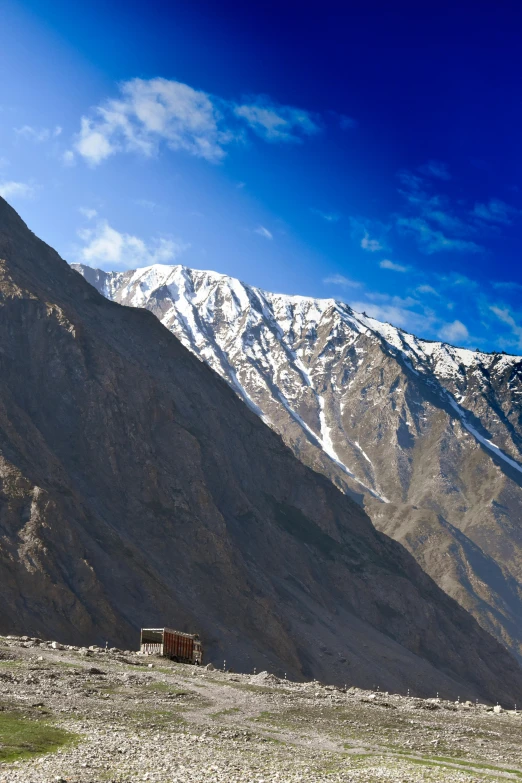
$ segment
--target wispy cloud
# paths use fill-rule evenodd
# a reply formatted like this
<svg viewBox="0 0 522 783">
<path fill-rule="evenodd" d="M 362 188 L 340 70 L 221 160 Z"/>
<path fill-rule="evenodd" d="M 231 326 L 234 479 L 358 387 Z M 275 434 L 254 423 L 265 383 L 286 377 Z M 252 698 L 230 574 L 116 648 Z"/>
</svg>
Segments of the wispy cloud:
<svg viewBox="0 0 522 783">
<path fill-rule="evenodd" d="M 369 233 L 365 231 L 365 233 L 361 240 L 360 244 L 361 248 L 370 252 L 375 252 L 382 251 L 385 247 L 378 239 L 370 237 Z"/>
<path fill-rule="evenodd" d="M 13 128 L 18 137 L 38 143 L 42 143 L 51 139 L 60 136 L 62 132 L 62 127 L 57 125 L 54 129 L 44 128 L 35 128 L 29 125 L 25 125 L 19 128 Z"/>
<path fill-rule="evenodd" d="M 497 318 L 509 327 L 511 332 L 515 338 L 516 343 L 519 349 L 522 348 L 522 327 L 517 322 L 510 308 L 506 306 L 491 305 L 489 308 Z"/>
<path fill-rule="evenodd" d="M 438 229 L 434 229 L 425 219 L 417 217 L 398 217 L 396 223 L 399 231 L 407 235 L 413 236 L 416 240 L 421 251 L 427 254 L 431 254 L 442 251 L 455 252 L 478 253 L 484 252 L 484 248 L 473 241 L 456 238 L 448 236 Z"/>
<path fill-rule="evenodd" d="M 151 212 L 155 211 L 158 206 L 157 202 L 147 199 L 137 199 L 133 201 L 136 205 L 141 207 Z"/>
<path fill-rule="evenodd" d="M 429 332 L 432 329 L 435 318 L 431 314 L 419 313 L 412 310 L 399 304 L 389 303 L 378 303 L 365 300 L 350 301 L 350 306 L 355 310 L 359 312 L 364 313 L 376 319 L 399 327 L 416 334 Z"/>
<path fill-rule="evenodd" d="M 440 229 L 458 236 L 465 236 L 476 232 L 476 226 L 472 223 L 457 216 L 451 206 L 447 197 L 443 195 L 431 192 L 429 183 L 423 178 L 408 171 L 400 171 L 398 176 L 402 186 L 398 191 L 418 215 L 428 222 L 435 223 Z"/>
<path fill-rule="evenodd" d="M 34 197 L 37 188 L 33 185 L 26 183 L 14 181 L 4 181 L 0 183 L 0 195 L 7 200 L 20 198 L 25 199 Z"/>
<path fill-rule="evenodd" d="M 379 264 L 380 268 L 402 273 L 408 272 L 408 267 L 397 263 L 392 261 L 388 259 L 383 259 Z"/>
<path fill-rule="evenodd" d="M 487 204 L 481 203 L 476 204 L 473 211 L 474 216 L 488 222 L 502 224 L 506 225 L 511 224 L 513 220 L 516 216 L 520 216 L 521 212 L 510 205 L 498 199 L 491 199 Z"/>
<path fill-rule="evenodd" d="M 255 229 L 255 233 L 259 234 L 261 236 L 271 240 L 273 239 L 273 234 L 265 227 L 261 225 Z"/>
<path fill-rule="evenodd" d="M 110 269 L 117 268 L 129 269 L 157 264 L 165 264 L 171 262 L 191 246 L 178 240 L 162 237 L 156 238 L 148 243 L 134 235 L 117 231 L 105 220 L 99 220 L 94 228 L 79 230 L 78 235 L 85 244 L 79 250 L 77 254 L 78 260 L 90 266 L 102 266 Z"/>
<path fill-rule="evenodd" d="M 339 274 L 333 274 L 323 279 L 323 284 L 331 284 L 340 286 L 345 287 L 355 288 L 359 288 L 363 285 L 359 282 L 351 279 L 343 275 Z"/>
<path fill-rule="evenodd" d="M 466 326 L 459 320 L 454 320 L 453 322 L 444 324 L 439 331 L 438 335 L 442 340 L 453 344 L 469 340 L 469 332 Z"/>
<path fill-rule="evenodd" d="M 312 207 L 311 211 L 319 216 L 324 220 L 331 223 L 340 221 L 340 215 L 335 212 L 326 212 Z"/>
<path fill-rule="evenodd" d="M 90 220 L 97 216 L 97 210 L 95 209 L 83 207 L 79 207 L 78 211 L 86 218 Z"/>
<path fill-rule="evenodd" d="M 72 167 L 75 165 L 76 161 L 74 153 L 72 150 L 67 150 L 62 153 L 61 157 L 61 161 L 64 166 L 68 167 Z"/>
<path fill-rule="evenodd" d="M 428 284 L 421 284 L 415 289 L 417 293 L 424 294 L 430 294 L 440 298 L 440 295 L 434 287 Z"/>
<path fill-rule="evenodd" d="M 361 248 L 369 252 L 379 252 L 387 248 L 384 238 L 391 227 L 379 221 L 358 217 L 349 217 L 351 238 L 358 242 Z"/>
<path fill-rule="evenodd" d="M 509 281 L 501 282 L 491 282 L 494 289 L 498 290 L 513 291 L 513 292 L 517 291 L 522 290 L 522 284 L 515 282 Z"/>
<path fill-rule="evenodd" d="M 479 285 L 476 280 L 474 280 L 463 274 L 454 272 L 445 275 L 437 274 L 436 277 L 439 283 L 447 287 L 470 291 L 478 289 Z"/>
<path fill-rule="evenodd" d="M 427 176 L 446 181 L 451 179 L 451 175 L 449 171 L 449 167 L 446 163 L 434 160 L 431 160 L 419 167 L 418 171 Z"/>
<path fill-rule="evenodd" d="M 321 127 L 317 118 L 313 118 L 310 112 L 289 106 L 281 106 L 276 104 L 267 96 L 254 96 L 248 102 L 234 107 L 234 114 L 239 118 L 253 131 L 264 140 L 270 142 L 303 142 L 303 137 L 314 135 L 320 131 Z"/>
<path fill-rule="evenodd" d="M 278 105 L 264 95 L 241 103 L 225 100 L 177 81 L 159 78 L 149 80 L 133 79 L 120 84 L 120 97 L 110 99 L 94 108 L 90 116 L 82 117 L 80 130 L 74 141 L 74 151 L 92 165 L 97 165 L 118 151 L 135 152 L 148 156 L 156 154 L 161 144 L 177 151 L 182 151 L 216 164 L 225 157 L 227 145 L 245 140 L 247 130 L 268 142 L 277 143 L 298 142 L 321 131 L 319 121 L 309 112 L 292 106 Z"/>
</svg>

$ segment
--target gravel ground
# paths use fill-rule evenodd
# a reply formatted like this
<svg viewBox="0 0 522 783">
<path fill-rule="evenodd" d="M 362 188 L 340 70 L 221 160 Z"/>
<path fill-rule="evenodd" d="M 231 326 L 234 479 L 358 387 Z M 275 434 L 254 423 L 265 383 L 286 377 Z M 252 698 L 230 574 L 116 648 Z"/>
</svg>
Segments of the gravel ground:
<svg viewBox="0 0 522 783">
<path fill-rule="evenodd" d="M 73 742 L 50 753 L 0 764 L 0 783 L 123 783 L 139 781 L 154 783 L 257 783 L 374 782 L 522 780 L 522 716 L 513 710 L 496 712 L 492 705 L 446 702 L 435 697 L 427 700 L 350 688 L 343 690 L 317 683 L 291 683 L 264 672 L 245 675 L 193 667 L 126 651 L 77 648 L 53 649 L 52 644 L 24 637 L 0 637 L 0 711 L 32 721 L 46 721 L 77 735 Z M 0 760 L 3 747 L 0 721 Z"/>
</svg>

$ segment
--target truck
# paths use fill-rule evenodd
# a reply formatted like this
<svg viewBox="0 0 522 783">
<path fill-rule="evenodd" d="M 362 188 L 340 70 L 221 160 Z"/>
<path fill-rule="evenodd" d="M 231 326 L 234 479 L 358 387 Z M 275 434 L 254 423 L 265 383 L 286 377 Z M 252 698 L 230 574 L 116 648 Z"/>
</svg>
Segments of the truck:
<svg viewBox="0 0 522 783">
<path fill-rule="evenodd" d="M 153 654 L 163 656 L 178 662 L 198 665 L 202 665 L 203 655 L 202 645 L 199 635 L 182 632 L 169 628 L 141 628 L 140 648 L 141 654 Z"/>
</svg>

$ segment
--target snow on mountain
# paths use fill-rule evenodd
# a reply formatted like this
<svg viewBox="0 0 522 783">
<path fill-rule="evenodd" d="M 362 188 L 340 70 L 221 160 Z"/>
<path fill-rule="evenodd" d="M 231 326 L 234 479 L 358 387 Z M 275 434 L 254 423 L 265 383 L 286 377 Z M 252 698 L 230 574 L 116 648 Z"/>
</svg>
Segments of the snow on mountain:
<svg viewBox="0 0 522 783">
<path fill-rule="evenodd" d="M 350 384 L 351 374 L 344 369 L 341 377 L 327 377 L 333 361 L 341 359 L 362 335 L 379 341 L 390 354 L 401 360 L 412 371 L 438 384 L 465 428 L 480 444 L 520 472 L 518 444 L 509 443 L 509 454 L 502 451 L 508 434 L 503 431 L 500 445 L 480 433 L 468 418 L 463 391 L 469 376 L 475 376 L 481 387 L 491 387 L 491 378 L 503 378 L 508 371 L 519 385 L 522 374 L 522 357 L 478 352 L 420 339 L 395 327 L 354 311 L 347 304 L 331 299 L 317 299 L 268 293 L 222 274 L 195 270 L 182 266 L 154 265 L 131 272 L 106 273 L 96 269 L 97 280 L 91 280 L 106 297 L 127 305 L 151 309 L 186 346 L 227 380 L 248 405 L 278 430 L 278 420 L 286 413 L 302 430 L 305 437 L 322 448 L 328 457 L 348 475 L 356 477 L 364 487 L 368 476 L 358 475 L 355 465 L 348 466 L 337 453 L 335 443 L 339 434 L 338 412 L 326 403 L 323 394 L 326 386 L 335 392 L 341 406 L 344 389 Z M 317 353 L 319 331 L 328 332 L 328 343 Z M 90 280 L 93 270 L 73 265 Z M 315 414 L 302 412 L 312 404 Z M 370 490 L 378 494 L 377 486 L 369 486 Z M 357 355 L 362 356 L 364 350 L 362 346 Z M 266 394 L 272 398 L 267 406 Z"/>
<path fill-rule="evenodd" d="M 157 265 L 129 272 L 108 272 L 72 265 L 105 296 L 124 305 L 147 308 L 197 356 L 221 375 L 265 422 L 278 432 L 303 462 L 324 474 L 367 507 L 376 525 L 406 545 L 433 578 L 517 654 L 522 657 L 522 493 L 522 357 L 478 352 L 422 339 L 353 310 L 341 301 L 269 293 L 221 274 L 176 266 Z"/>
</svg>

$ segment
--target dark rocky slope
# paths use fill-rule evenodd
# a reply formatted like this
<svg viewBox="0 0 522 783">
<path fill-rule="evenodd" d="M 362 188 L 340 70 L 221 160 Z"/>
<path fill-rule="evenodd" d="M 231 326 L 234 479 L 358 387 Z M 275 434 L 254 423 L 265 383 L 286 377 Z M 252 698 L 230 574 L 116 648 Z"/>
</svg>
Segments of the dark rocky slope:
<svg viewBox="0 0 522 783">
<path fill-rule="evenodd" d="M 378 528 L 407 547 L 428 574 L 522 661 L 522 357 L 497 353 L 487 354 L 424 340 L 355 311 L 342 302 L 268 293 L 221 274 L 174 266 L 157 265 L 135 271 L 105 272 L 80 265 L 76 267 L 102 294 L 120 303 L 150 309 L 188 348 L 223 376 L 242 398 L 276 430 L 304 463 L 328 476 L 339 487 L 362 503 Z"/>
<path fill-rule="evenodd" d="M 190 354 L 149 312 L 108 302 L 30 231 L 4 200 L 0 201 L 0 631 L 52 636 L 70 642 L 135 645 L 140 624 L 168 624 L 201 630 L 210 657 L 241 668 L 256 666 L 300 676 L 428 694 L 482 696 L 507 702 L 522 698 L 522 672 L 512 657 L 421 570 L 402 546 L 376 531 L 363 511 L 322 476 L 305 467 L 216 374 Z"/>
</svg>

